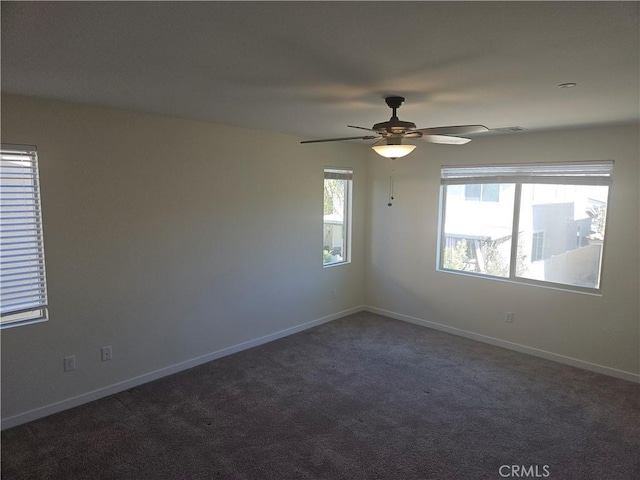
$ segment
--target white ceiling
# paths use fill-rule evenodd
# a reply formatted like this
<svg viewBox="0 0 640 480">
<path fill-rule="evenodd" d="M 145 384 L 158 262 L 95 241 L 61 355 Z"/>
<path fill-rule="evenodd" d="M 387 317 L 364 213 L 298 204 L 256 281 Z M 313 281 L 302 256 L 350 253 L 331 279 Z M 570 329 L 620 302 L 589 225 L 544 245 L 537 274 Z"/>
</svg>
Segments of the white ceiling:
<svg viewBox="0 0 640 480">
<path fill-rule="evenodd" d="M 346 124 L 366 126 L 389 119 L 390 113 L 382 98 L 390 94 L 407 97 L 398 117 L 423 127 L 481 123 L 491 128 L 521 126 L 528 130 L 636 122 L 640 120 L 640 71 L 639 2 L 169 2 L 2 2 L 2 90 L 6 92 L 62 99 L 314 137 L 359 135 Z M 557 88 L 562 82 L 577 82 L 577 88 Z"/>
</svg>

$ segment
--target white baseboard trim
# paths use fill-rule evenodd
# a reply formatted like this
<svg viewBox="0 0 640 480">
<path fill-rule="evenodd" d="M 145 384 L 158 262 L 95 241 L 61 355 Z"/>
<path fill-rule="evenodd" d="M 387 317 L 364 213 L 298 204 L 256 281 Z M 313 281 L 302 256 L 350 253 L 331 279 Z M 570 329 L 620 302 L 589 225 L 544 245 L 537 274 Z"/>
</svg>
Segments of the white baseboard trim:
<svg viewBox="0 0 640 480">
<path fill-rule="evenodd" d="M 485 343 L 546 359 L 597 373 L 602 374 L 637 383 L 640 383 L 640 375 L 600 365 L 523 345 L 453 327 L 430 321 L 394 312 L 371 306 L 364 306 L 364 310 L 399 320 L 479 341 Z"/>
<path fill-rule="evenodd" d="M 66 410 L 152 381 L 208 362 L 294 334 L 364 310 L 363 306 L 358 306 L 270 334 L 216 351 L 172 365 L 129 379 L 47 405 L 8 417 L 1 420 L 1 430 L 7 429 L 16 426 Z"/>
</svg>

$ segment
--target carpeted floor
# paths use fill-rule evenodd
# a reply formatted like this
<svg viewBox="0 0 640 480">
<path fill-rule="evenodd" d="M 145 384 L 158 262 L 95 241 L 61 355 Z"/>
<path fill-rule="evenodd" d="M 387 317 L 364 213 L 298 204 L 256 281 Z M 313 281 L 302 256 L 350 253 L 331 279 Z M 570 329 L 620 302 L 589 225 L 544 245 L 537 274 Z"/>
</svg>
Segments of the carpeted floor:
<svg viewBox="0 0 640 480">
<path fill-rule="evenodd" d="M 581 370 L 368 313 L 360 313 L 13 429 L 2 432 L 2 480 L 21 479 L 395 479 L 482 479 L 525 478 L 621 480 L 640 478 L 640 385 Z"/>
</svg>

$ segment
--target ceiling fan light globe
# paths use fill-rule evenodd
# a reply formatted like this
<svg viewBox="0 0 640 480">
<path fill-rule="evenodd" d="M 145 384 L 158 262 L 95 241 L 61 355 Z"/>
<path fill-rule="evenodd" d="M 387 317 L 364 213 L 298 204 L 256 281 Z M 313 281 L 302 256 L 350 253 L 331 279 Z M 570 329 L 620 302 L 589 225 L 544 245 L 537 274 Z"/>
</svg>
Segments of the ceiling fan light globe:
<svg viewBox="0 0 640 480">
<path fill-rule="evenodd" d="M 373 146 L 372 148 L 375 152 L 384 157 L 389 158 L 400 158 L 405 156 L 412 152 L 416 147 L 415 145 L 405 144 L 399 145 L 383 145 Z"/>
</svg>

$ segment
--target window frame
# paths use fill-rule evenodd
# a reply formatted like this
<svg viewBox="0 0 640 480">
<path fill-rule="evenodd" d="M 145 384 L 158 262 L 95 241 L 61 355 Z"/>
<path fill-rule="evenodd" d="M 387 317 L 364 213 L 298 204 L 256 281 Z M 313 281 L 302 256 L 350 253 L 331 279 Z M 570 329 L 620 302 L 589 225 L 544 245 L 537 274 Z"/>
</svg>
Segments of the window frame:
<svg viewBox="0 0 640 480">
<path fill-rule="evenodd" d="M 346 182 L 345 186 L 344 199 L 343 232 L 344 230 L 343 251 L 343 260 L 329 263 L 322 263 L 323 268 L 328 268 L 352 263 L 351 262 L 352 250 L 352 214 L 353 192 L 353 181 L 354 169 L 351 167 L 343 167 L 325 166 L 323 170 L 323 248 L 324 252 L 324 236 L 325 232 L 324 211 L 324 183 L 328 178 L 327 174 L 338 176 L 345 175 L 350 178 L 343 178 Z"/>
<path fill-rule="evenodd" d="M 516 274 L 519 237 L 520 215 L 522 192 L 522 184 L 592 185 L 608 187 L 605 215 L 604 231 L 607 232 L 613 174 L 614 160 L 609 160 L 595 161 L 512 164 L 442 166 L 439 199 L 438 224 L 438 236 L 436 244 L 436 271 L 520 284 L 536 286 L 572 292 L 601 296 L 604 290 L 605 237 L 600 255 L 598 287 L 588 287 L 523 277 Z M 494 183 L 515 185 L 515 195 L 513 204 L 511 241 L 508 276 L 504 277 L 485 273 L 460 270 L 444 267 L 444 262 L 446 246 L 445 233 L 447 186 L 454 185 L 466 185 L 472 183 L 489 184 Z M 503 175 L 473 175 L 473 171 L 492 171 L 503 172 Z M 445 171 L 451 172 L 460 171 L 460 176 L 445 177 Z M 582 168 L 586 173 L 580 174 Z"/>
<path fill-rule="evenodd" d="M 0 320 L 0 329 L 10 328 L 47 321 L 49 318 L 42 215 L 40 177 L 37 147 L 32 145 L 7 144 L 3 143 L 1 149 L 2 183 L 11 178 L 23 179 L 31 176 L 32 199 L 24 199 L 24 204 L 18 204 L 18 208 L 23 207 L 22 211 L 16 213 L 27 214 L 23 217 L 16 217 L 17 221 L 29 219 L 30 223 L 14 226 L 34 225 L 26 235 L 21 235 L 24 241 L 12 248 L 14 253 L 9 253 L 5 248 L 7 244 L 3 242 L 3 255 L 5 262 L 5 266 L 10 264 L 14 266 L 5 268 L 20 269 L 15 263 L 35 263 L 35 267 L 34 274 L 27 276 L 21 284 L 12 286 L 7 284 L 3 285 L 5 291 L 23 288 L 21 292 L 23 298 L 38 298 L 38 301 L 33 301 L 29 306 L 27 301 L 13 306 L 24 305 L 24 308 L 14 308 L 5 312 Z M 31 172 L 19 171 L 15 173 L 8 169 L 15 168 L 4 164 L 5 158 L 11 155 L 24 157 L 23 162 L 32 161 Z M 10 215 L 3 215 L 2 222 L 6 222 L 3 229 L 12 224 Z M 8 208 L 6 203 L 1 210 Z M 18 260 L 26 256 L 27 260 Z M 3 191 L 8 185 L 4 184 Z M 9 201 L 9 197 L 4 198 Z M 2 270 L 0 265 L 0 275 Z"/>
</svg>

